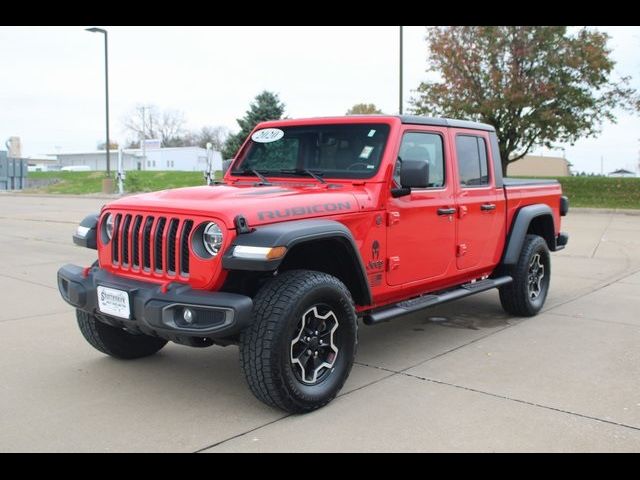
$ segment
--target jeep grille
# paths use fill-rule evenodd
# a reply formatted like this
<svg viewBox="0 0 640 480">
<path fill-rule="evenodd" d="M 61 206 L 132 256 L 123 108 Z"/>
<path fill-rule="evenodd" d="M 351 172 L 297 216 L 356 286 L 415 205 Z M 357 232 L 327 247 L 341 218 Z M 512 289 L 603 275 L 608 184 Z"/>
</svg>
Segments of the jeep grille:
<svg viewBox="0 0 640 480">
<path fill-rule="evenodd" d="M 189 237 L 194 224 L 193 220 L 173 218 L 161 216 L 116 213 L 113 238 L 111 242 L 111 257 L 113 266 L 124 270 L 152 272 L 174 277 L 189 278 Z"/>
</svg>

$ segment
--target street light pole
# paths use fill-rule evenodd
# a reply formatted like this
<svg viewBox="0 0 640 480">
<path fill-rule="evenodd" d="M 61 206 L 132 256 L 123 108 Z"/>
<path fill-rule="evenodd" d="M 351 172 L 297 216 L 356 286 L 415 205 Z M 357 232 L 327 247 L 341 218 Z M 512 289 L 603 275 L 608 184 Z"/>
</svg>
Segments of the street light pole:
<svg viewBox="0 0 640 480">
<path fill-rule="evenodd" d="M 403 113 L 403 26 L 400 26 L 399 29 L 399 114 L 402 115 Z"/>
<path fill-rule="evenodd" d="M 104 34 L 104 48 L 105 54 L 104 58 L 105 62 L 105 91 L 106 113 L 106 173 L 108 178 L 110 175 L 110 147 L 109 124 L 109 98 L 108 75 L 108 34 L 106 30 L 93 27 L 95 28 L 87 28 L 86 31 Z"/>
</svg>

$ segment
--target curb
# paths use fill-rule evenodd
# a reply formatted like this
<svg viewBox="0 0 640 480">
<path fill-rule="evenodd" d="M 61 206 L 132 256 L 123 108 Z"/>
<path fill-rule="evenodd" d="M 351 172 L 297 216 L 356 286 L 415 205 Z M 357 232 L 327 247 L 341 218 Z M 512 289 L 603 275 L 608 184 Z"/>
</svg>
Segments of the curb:
<svg viewBox="0 0 640 480">
<path fill-rule="evenodd" d="M 633 216 L 640 216 L 640 209 L 631 209 L 609 208 L 600 208 L 578 207 L 569 207 L 568 217 L 573 212 L 592 214 L 621 214 Z"/>
</svg>

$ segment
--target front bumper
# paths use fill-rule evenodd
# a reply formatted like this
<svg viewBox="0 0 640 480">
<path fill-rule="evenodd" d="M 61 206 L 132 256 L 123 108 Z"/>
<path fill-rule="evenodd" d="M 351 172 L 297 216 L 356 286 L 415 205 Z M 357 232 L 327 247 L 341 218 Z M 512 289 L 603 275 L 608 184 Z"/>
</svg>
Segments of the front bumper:
<svg viewBox="0 0 640 480">
<path fill-rule="evenodd" d="M 230 293 L 194 290 L 188 285 L 173 283 L 166 287 L 146 282 L 127 279 L 119 277 L 97 267 L 87 269 L 74 265 L 65 265 L 58 270 L 58 287 L 61 295 L 66 302 L 78 309 L 93 315 L 102 322 L 131 331 L 159 337 L 179 343 L 193 345 L 204 345 L 203 340 L 230 339 L 250 323 L 253 304 L 251 297 Z M 97 286 L 108 287 L 126 291 L 129 297 L 130 315 L 129 319 L 106 315 L 98 310 Z M 187 324 L 183 319 L 182 313 L 184 308 L 190 308 L 196 315 L 191 324 Z"/>
</svg>

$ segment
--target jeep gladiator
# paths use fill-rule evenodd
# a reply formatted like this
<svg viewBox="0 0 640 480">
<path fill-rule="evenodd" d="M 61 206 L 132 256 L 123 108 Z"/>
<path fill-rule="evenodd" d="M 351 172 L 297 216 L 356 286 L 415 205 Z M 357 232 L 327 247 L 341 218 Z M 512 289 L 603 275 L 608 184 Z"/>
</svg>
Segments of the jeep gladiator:
<svg viewBox="0 0 640 480">
<path fill-rule="evenodd" d="M 412 116 L 365 115 L 263 122 L 255 128 L 226 169 L 223 180 L 212 185 L 175 189 L 124 197 L 104 205 L 100 213 L 84 218 L 73 237 L 76 244 L 97 250 L 97 261 L 90 267 L 66 265 L 57 271 L 60 295 L 76 309 L 77 322 L 85 339 L 97 350 L 117 358 L 130 359 L 153 355 L 169 341 L 192 347 L 238 344 L 241 365 L 251 391 L 265 403 L 292 412 L 307 412 L 325 405 L 338 394 L 349 374 L 356 354 L 358 318 L 368 326 L 497 287 L 502 307 L 513 316 L 533 316 L 543 307 L 550 285 L 550 252 L 563 249 L 569 237 L 560 231 L 561 217 L 568 212 L 568 202 L 556 180 L 527 180 L 503 178 L 497 137 L 493 126 L 468 121 Z"/>
</svg>

